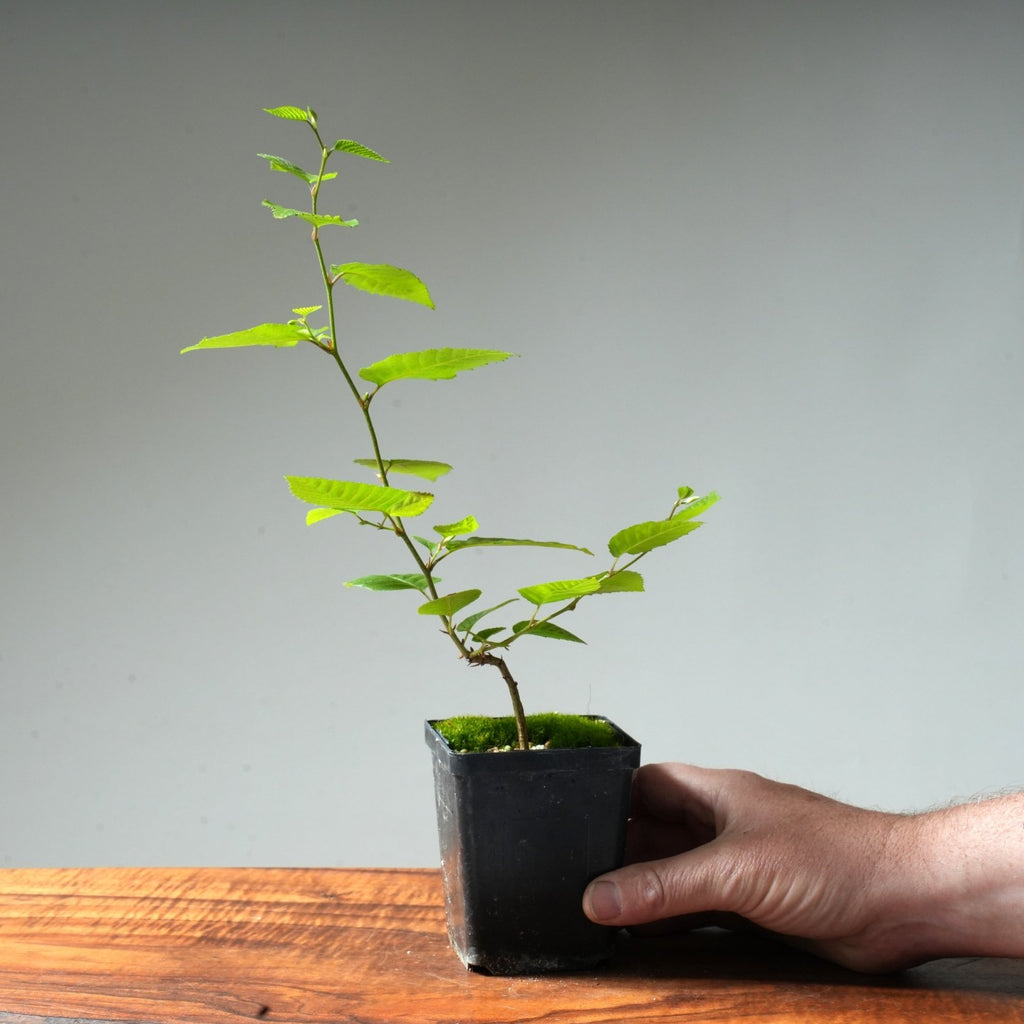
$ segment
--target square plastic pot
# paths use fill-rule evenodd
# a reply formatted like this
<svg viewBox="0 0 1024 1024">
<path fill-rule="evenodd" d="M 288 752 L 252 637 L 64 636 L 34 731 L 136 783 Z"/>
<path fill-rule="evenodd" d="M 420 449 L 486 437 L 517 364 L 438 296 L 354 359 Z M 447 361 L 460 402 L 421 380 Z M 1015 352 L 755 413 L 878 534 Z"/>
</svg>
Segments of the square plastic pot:
<svg viewBox="0 0 1024 1024">
<path fill-rule="evenodd" d="M 432 752 L 439 838 L 449 939 L 466 967 L 498 975 L 589 969 L 611 957 L 615 931 L 588 921 L 581 908 L 581 896 L 589 880 L 622 864 L 633 769 L 640 763 L 640 745 L 611 722 L 620 737 L 621 746 L 480 753 L 455 753 L 428 720 L 425 737 Z"/>
</svg>

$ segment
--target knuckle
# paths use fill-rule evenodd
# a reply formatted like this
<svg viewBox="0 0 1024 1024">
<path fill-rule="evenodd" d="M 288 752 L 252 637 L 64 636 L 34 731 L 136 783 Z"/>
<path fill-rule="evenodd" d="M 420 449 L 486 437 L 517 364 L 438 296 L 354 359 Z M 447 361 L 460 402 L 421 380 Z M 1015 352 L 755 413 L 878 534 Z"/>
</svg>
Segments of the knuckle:
<svg viewBox="0 0 1024 1024">
<path fill-rule="evenodd" d="M 639 870 L 634 883 L 634 890 L 639 904 L 647 914 L 656 917 L 667 911 L 669 901 L 668 890 L 661 872 L 653 866 L 645 866 Z"/>
</svg>

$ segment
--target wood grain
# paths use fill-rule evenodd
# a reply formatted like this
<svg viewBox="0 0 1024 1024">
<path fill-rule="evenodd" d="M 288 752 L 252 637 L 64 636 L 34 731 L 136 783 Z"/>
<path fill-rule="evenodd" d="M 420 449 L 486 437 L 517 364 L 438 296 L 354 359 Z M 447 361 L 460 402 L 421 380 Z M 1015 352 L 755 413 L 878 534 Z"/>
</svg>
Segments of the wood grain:
<svg viewBox="0 0 1024 1024">
<path fill-rule="evenodd" d="M 445 937 L 439 873 L 428 870 L 207 869 L 18 869 L 0 871 L 0 1024 L 112 1022 L 325 1022 L 333 1024 L 523 1022 L 695 1022 L 710 1021 L 831 1022 L 1024 1022 L 1024 962 L 971 958 L 939 961 L 896 976 L 865 978 L 757 937 L 712 931 L 673 937 L 634 939 L 624 935 L 616 960 L 599 971 L 561 976 L 494 978 L 466 972 L 449 948 Z"/>
</svg>

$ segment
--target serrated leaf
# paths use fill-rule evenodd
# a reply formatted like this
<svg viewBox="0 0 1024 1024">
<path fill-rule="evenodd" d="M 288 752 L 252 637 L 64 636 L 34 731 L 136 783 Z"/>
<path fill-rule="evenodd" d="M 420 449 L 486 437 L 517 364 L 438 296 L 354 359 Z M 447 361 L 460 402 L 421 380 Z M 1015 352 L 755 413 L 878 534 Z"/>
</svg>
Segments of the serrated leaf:
<svg viewBox="0 0 1024 1024">
<path fill-rule="evenodd" d="M 448 617 L 452 616 L 461 609 L 479 598 L 482 592 L 478 589 L 470 589 L 443 596 L 419 606 L 418 613 L 425 615 L 442 615 Z"/>
<path fill-rule="evenodd" d="M 441 348 L 392 355 L 360 370 L 359 374 L 361 378 L 378 386 L 400 379 L 420 379 L 437 380 L 452 379 L 460 372 L 474 369 L 513 357 L 514 353 L 491 350 L 452 348 Z"/>
<path fill-rule="evenodd" d="M 581 579 L 557 581 L 520 588 L 518 592 L 524 599 L 537 606 L 562 601 L 567 601 L 597 592 L 600 588 L 600 580 L 596 577 L 588 577 Z"/>
<path fill-rule="evenodd" d="M 509 598 L 496 605 L 474 614 L 461 621 L 455 628 L 459 631 L 466 631 L 470 630 L 475 626 L 477 622 L 493 612 L 518 600 L 517 598 Z"/>
<path fill-rule="evenodd" d="M 413 539 L 426 548 L 432 556 L 436 554 L 440 546 L 440 544 L 419 536 L 414 536 Z"/>
<path fill-rule="evenodd" d="M 619 531 L 608 541 L 608 548 L 613 557 L 617 558 L 625 554 L 632 555 L 641 554 L 672 542 L 698 528 L 702 523 L 682 518 L 678 514 L 671 519 L 639 523 Z"/>
<path fill-rule="evenodd" d="M 342 139 L 338 139 L 331 148 L 334 152 L 344 152 L 350 154 L 385 163 L 390 163 L 390 161 L 375 151 L 354 140 Z"/>
<path fill-rule="evenodd" d="M 356 587 L 376 591 L 382 591 L 415 590 L 421 592 L 425 591 L 428 584 L 427 578 L 422 574 L 418 573 L 410 574 L 398 573 L 394 574 L 382 574 L 365 576 L 346 582 L 345 587 Z"/>
<path fill-rule="evenodd" d="M 395 473 L 414 476 L 431 481 L 435 481 L 452 470 L 452 466 L 446 463 L 434 461 L 405 459 L 387 459 L 383 461 L 386 473 Z M 355 463 L 370 469 L 376 472 L 378 468 L 376 460 L 369 458 L 354 459 Z"/>
<path fill-rule="evenodd" d="M 475 532 L 479 527 L 477 520 L 471 514 L 458 521 L 450 524 L 442 524 L 436 525 L 432 528 L 443 537 L 454 537 Z"/>
<path fill-rule="evenodd" d="M 303 328 L 294 324 L 266 323 L 248 329 L 219 336 L 204 338 L 196 344 L 182 349 L 181 354 L 196 350 L 259 346 L 278 347 L 294 347 L 299 341 L 308 340 L 308 334 Z"/>
<path fill-rule="evenodd" d="M 685 501 L 691 497 L 695 492 L 693 488 L 685 485 L 678 488 L 678 500 L 681 502 Z"/>
<path fill-rule="evenodd" d="M 298 499 L 317 506 L 344 512 L 377 512 L 388 516 L 403 517 L 419 515 L 429 507 L 433 500 L 433 495 L 422 492 L 414 492 L 371 484 L 304 477 L 288 476 L 286 480 L 293 495 Z"/>
<path fill-rule="evenodd" d="M 339 278 L 349 285 L 365 292 L 398 298 L 403 300 L 415 302 L 433 309 L 434 303 L 425 284 L 414 274 L 406 269 L 384 264 L 369 264 L 356 262 L 331 266 L 330 271 L 335 278 Z"/>
<path fill-rule="evenodd" d="M 259 153 L 258 156 L 263 159 L 267 160 L 272 169 L 280 172 L 289 173 L 301 179 L 311 186 L 316 183 L 318 176 L 304 170 L 293 163 L 283 158 L 274 155 Z M 326 180 L 327 174 L 322 177 Z"/>
<path fill-rule="evenodd" d="M 644 584 L 642 576 L 637 572 L 630 570 L 624 570 L 602 579 L 597 593 L 605 594 L 609 593 L 644 592 Z"/>
<path fill-rule="evenodd" d="M 498 626 L 494 627 L 489 627 L 479 631 L 468 634 L 473 640 L 481 643 L 485 642 L 494 636 L 502 632 L 506 628 L 503 626 Z"/>
<path fill-rule="evenodd" d="M 304 109 L 293 106 L 281 106 L 273 108 L 262 108 L 265 112 L 279 118 L 296 121 L 309 121 L 309 113 Z"/>
<path fill-rule="evenodd" d="M 721 497 L 715 492 L 710 492 L 706 495 L 695 499 L 691 501 L 679 508 L 672 518 L 675 520 L 680 519 L 690 519 L 700 514 L 719 501 Z"/>
<path fill-rule="evenodd" d="M 306 525 L 310 526 L 329 518 L 343 514 L 343 510 L 324 508 L 314 508 L 307 511 L 306 520 Z"/>
<path fill-rule="evenodd" d="M 553 623 L 547 622 L 536 622 L 531 625 L 528 619 L 513 625 L 512 630 L 516 635 L 528 635 L 574 642 L 579 643 L 585 643 L 582 639 L 565 629 Z"/>
<path fill-rule="evenodd" d="M 270 209 L 275 219 L 287 219 L 293 217 L 297 217 L 318 228 L 331 225 L 347 227 L 353 227 L 358 226 L 358 220 L 346 220 L 338 215 L 320 214 L 282 206 L 265 199 L 261 205 Z"/>
<path fill-rule="evenodd" d="M 261 203 L 261 205 L 270 209 L 275 219 L 285 219 L 291 217 L 299 216 L 302 211 L 292 208 L 284 207 L 265 199 Z"/>
<path fill-rule="evenodd" d="M 537 541 L 526 539 L 487 537 L 469 537 L 463 540 L 454 540 L 446 546 L 452 551 L 468 547 L 517 546 L 525 546 L 573 550 L 590 555 L 594 553 L 586 548 L 567 543 L 551 541 Z"/>
<path fill-rule="evenodd" d="M 306 317 L 318 311 L 323 307 L 320 305 L 315 305 L 313 306 L 309 306 L 294 308 L 291 311 L 297 316 L 302 317 Z"/>
</svg>

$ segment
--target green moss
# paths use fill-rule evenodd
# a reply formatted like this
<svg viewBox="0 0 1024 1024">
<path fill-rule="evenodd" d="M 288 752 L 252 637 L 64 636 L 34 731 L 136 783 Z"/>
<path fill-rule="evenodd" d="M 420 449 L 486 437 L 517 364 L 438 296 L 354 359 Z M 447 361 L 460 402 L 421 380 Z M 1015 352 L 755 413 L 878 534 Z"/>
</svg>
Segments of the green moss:
<svg viewBox="0 0 1024 1024">
<path fill-rule="evenodd" d="M 527 716 L 527 727 L 530 744 L 555 748 L 572 748 L 596 746 L 618 746 L 619 742 L 617 731 L 608 722 L 584 716 L 544 713 Z M 514 717 L 460 716 L 437 722 L 435 726 L 453 750 L 464 752 L 481 752 L 508 747 L 516 747 L 517 735 Z"/>
</svg>

